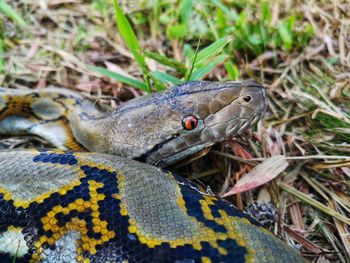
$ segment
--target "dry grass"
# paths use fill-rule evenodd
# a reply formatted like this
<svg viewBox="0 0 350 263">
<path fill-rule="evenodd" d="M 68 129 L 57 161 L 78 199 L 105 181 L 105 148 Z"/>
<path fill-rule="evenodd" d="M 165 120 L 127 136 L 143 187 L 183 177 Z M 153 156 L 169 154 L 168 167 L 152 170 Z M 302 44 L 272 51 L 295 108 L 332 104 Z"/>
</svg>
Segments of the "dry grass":
<svg viewBox="0 0 350 263">
<path fill-rule="evenodd" d="M 271 200 L 278 207 L 279 215 L 274 231 L 291 243 L 301 248 L 303 255 L 315 262 L 350 262 L 350 235 L 349 231 L 350 199 L 350 5 L 347 1 L 307 1 L 288 0 L 271 4 L 272 17 L 270 22 L 273 26 L 287 14 L 294 13 L 299 14 L 295 27 L 300 27 L 309 22 L 314 30 L 314 37 L 305 47 L 290 51 L 268 48 L 257 56 L 245 56 L 243 50 L 234 54 L 242 78 L 253 77 L 266 85 L 270 99 L 268 112 L 265 119 L 255 131 L 228 144 L 218 146 L 205 157 L 181 168 L 178 172 L 187 175 L 205 185 L 209 185 L 214 192 L 222 194 L 228 191 L 241 176 L 248 172 L 258 163 L 268 157 L 280 154 L 288 156 L 289 167 L 276 179 L 261 188 L 227 198 L 243 209 L 253 202 Z M 115 28 L 112 6 L 103 7 L 104 1 L 95 1 L 91 4 L 77 0 L 34 1 L 30 0 L 24 4 L 16 2 L 15 10 L 21 14 L 28 25 L 24 30 L 8 19 L 3 20 L 2 27 L 6 32 L 3 38 L 5 45 L 4 72 L 0 77 L 0 86 L 15 87 L 44 88 L 50 85 L 65 87 L 92 95 L 114 107 L 135 96 L 143 95 L 140 91 L 122 84 L 90 71 L 85 64 L 92 64 L 104 66 L 117 73 L 142 79 L 142 73 Z M 143 23 L 137 12 L 131 14 L 139 41 L 144 49 L 161 53 L 176 58 L 183 58 L 182 42 L 177 39 L 169 40 L 153 16 L 156 10 L 148 9 L 135 5 L 135 0 L 125 8 L 128 12 L 139 10 L 148 19 L 148 23 Z M 206 78 L 224 80 L 228 78 L 224 67 L 220 66 Z M 153 61 L 148 61 L 151 70 L 166 71 L 165 67 Z M 16 140 L 6 141 L 8 147 L 27 145 L 26 141 Z M 197 37 L 187 39 L 195 48 Z M 253 157 L 260 158 L 247 161 Z"/>
</svg>

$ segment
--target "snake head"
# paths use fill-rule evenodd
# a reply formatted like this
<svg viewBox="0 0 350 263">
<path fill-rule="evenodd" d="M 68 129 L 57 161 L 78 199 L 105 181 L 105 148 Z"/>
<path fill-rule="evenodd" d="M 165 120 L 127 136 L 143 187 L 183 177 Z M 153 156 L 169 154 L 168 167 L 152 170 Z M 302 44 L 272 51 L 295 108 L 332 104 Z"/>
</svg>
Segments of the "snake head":
<svg viewBox="0 0 350 263">
<path fill-rule="evenodd" d="M 154 104 L 153 112 L 146 115 L 154 119 L 151 131 L 152 135 L 147 127 L 141 135 L 141 143 L 147 147 L 141 147 L 140 155 L 135 158 L 163 167 L 167 166 L 192 155 L 218 142 L 221 142 L 240 134 L 258 122 L 263 116 L 266 109 L 267 102 L 264 87 L 260 84 L 252 80 L 240 82 L 224 82 L 226 83 L 199 81 L 186 83 L 180 86 L 176 86 L 166 92 L 149 97 L 150 104 Z M 145 117 L 142 122 L 140 118 L 140 125 L 148 125 L 147 121 L 149 117 Z"/>
</svg>

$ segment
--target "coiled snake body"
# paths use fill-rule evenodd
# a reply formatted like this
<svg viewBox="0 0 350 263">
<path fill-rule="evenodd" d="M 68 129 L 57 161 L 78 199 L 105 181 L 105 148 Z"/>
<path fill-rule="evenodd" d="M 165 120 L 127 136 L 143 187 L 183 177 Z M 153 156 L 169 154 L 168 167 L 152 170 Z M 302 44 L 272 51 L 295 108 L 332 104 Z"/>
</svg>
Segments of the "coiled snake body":
<svg viewBox="0 0 350 263">
<path fill-rule="evenodd" d="M 241 133 L 260 119 L 267 105 L 263 88 L 255 81 L 221 83 L 205 82 L 191 82 L 162 93 L 134 100 L 112 112 L 104 112 L 93 102 L 76 93 L 61 89 L 45 89 L 41 91 L 0 89 L 0 133 L 7 135 L 33 134 L 42 137 L 61 150 L 8 150 L 0 152 L 0 262 L 74 262 L 297 262 L 305 262 L 296 252 L 263 228 L 250 217 L 225 201 L 202 192 L 194 185 L 185 179 L 162 170 L 155 166 L 166 166 L 191 155 L 215 143 Z M 82 152 L 85 148 L 93 152 Z"/>
</svg>

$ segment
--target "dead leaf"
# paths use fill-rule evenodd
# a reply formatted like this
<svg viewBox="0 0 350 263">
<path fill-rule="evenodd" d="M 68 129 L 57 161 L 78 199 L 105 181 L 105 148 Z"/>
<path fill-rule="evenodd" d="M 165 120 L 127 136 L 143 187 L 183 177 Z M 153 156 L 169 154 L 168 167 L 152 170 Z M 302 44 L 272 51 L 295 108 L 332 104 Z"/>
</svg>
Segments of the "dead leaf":
<svg viewBox="0 0 350 263">
<path fill-rule="evenodd" d="M 264 161 L 253 169 L 237 182 L 236 184 L 230 191 L 223 195 L 225 197 L 235 194 L 250 190 L 266 183 L 274 179 L 288 167 L 288 163 L 285 158 L 285 157 L 281 155 L 277 155 L 269 158 Z"/>
<path fill-rule="evenodd" d="M 134 77 L 129 74 L 123 69 L 119 66 L 113 63 L 106 61 L 103 63 L 106 65 L 107 69 L 108 69 L 113 72 L 117 73 L 130 78 L 132 78 Z"/>
<path fill-rule="evenodd" d="M 39 44 L 37 43 L 33 43 L 30 48 L 26 56 L 27 61 L 28 60 L 31 60 L 37 53 L 39 49 Z"/>
<path fill-rule="evenodd" d="M 343 167 L 349 167 L 350 165 L 350 161 L 348 160 L 343 160 L 341 161 L 325 162 L 319 163 L 312 165 L 312 168 L 316 170 L 320 170 L 327 169 Z"/>
<path fill-rule="evenodd" d="M 234 141 L 229 141 L 228 143 L 235 155 L 246 159 L 251 159 L 253 158 L 251 154 L 244 148 L 238 143 Z"/>
<path fill-rule="evenodd" d="M 297 233 L 286 226 L 284 226 L 284 229 L 288 234 L 291 238 L 299 243 L 305 248 L 310 251 L 316 254 L 317 255 L 323 252 L 322 251 L 316 244 L 315 244 L 310 241 L 307 240 Z"/>
<path fill-rule="evenodd" d="M 345 250 L 350 257 L 350 235 L 349 230 L 346 225 L 345 223 L 341 222 L 338 220 L 334 219 L 334 222 L 337 229 L 340 237 L 345 248 Z M 328 207 L 330 207 L 332 209 L 337 210 L 336 201 L 334 200 L 328 202 Z"/>
<path fill-rule="evenodd" d="M 350 178 L 350 168 L 348 167 L 340 167 L 340 168 L 346 176 Z"/>
</svg>

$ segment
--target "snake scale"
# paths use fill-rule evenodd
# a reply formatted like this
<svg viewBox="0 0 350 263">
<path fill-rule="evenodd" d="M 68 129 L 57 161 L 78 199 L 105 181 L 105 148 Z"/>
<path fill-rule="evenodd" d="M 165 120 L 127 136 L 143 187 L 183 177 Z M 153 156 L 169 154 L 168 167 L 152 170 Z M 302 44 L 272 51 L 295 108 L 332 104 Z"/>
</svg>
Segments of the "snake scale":
<svg viewBox="0 0 350 263">
<path fill-rule="evenodd" d="M 203 262 L 306 262 L 303 258 L 290 247 L 261 226 L 252 218 L 227 202 L 215 196 L 202 192 L 192 183 L 159 167 L 165 167 L 196 153 L 212 145 L 241 133 L 261 119 L 266 107 L 265 91 L 261 85 L 253 81 L 219 83 L 199 81 L 176 86 L 164 92 L 135 99 L 121 106 L 115 111 L 104 110 L 93 101 L 75 92 L 56 88 L 32 90 L 0 89 L 0 135 L 35 135 L 45 139 L 58 149 L 54 150 L 44 149 L 0 150 L 0 262 L 167 262 L 186 263 Z"/>
</svg>

